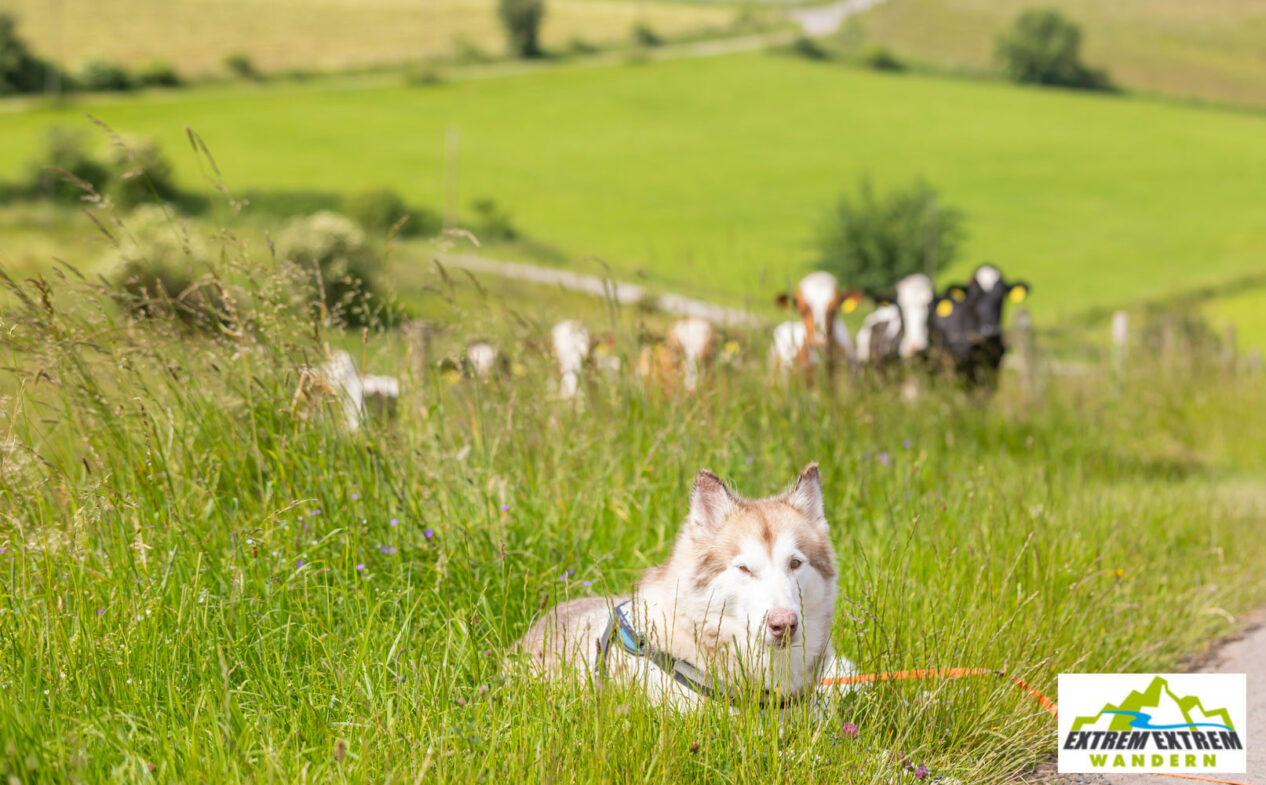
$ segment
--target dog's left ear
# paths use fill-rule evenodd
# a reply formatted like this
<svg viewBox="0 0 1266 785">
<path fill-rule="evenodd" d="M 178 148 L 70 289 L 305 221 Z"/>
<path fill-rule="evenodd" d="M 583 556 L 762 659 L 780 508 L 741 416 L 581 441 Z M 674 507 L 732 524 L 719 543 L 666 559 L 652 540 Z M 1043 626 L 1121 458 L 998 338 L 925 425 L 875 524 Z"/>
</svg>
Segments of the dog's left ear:
<svg viewBox="0 0 1266 785">
<path fill-rule="evenodd" d="M 720 528 L 726 519 L 739 505 L 739 501 L 715 473 L 703 468 L 696 477 L 691 494 L 689 516 L 691 524 L 709 532 L 713 532 Z"/>
<path fill-rule="evenodd" d="M 824 504 L 818 464 L 814 462 L 805 467 L 800 474 L 794 486 L 785 496 L 785 501 L 813 522 L 824 522 Z"/>
</svg>

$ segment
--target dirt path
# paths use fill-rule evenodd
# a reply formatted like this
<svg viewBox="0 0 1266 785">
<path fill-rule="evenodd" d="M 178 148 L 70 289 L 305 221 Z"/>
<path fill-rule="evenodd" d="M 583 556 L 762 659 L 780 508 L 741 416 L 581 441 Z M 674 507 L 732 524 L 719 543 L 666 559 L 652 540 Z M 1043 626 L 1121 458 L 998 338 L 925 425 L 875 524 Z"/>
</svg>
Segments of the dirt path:
<svg viewBox="0 0 1266 785">
<path fill-rule="evenodd" d="M 843 0 L 830 4 L 789 10 L 788 17 L 799 25 L 806 36 L 814 37 L 826 35 L 835 32 L 848 17 L 861 13 L 883 2 L 883 0 Z"/>
<path fill-rule="evenodd" d="M 674 315 L 700 317 L 719 325 L 753 327 L 763 325 L 765 321 L 746 311 L 718 305 L 677 294 L 653 294 L 640 285 L 570 271 L 521 263 L 504 261 L 469 255 L 437 254 L 436 258 L 445 266 L 563 288 L 600 297 L 611 297 L 624 306 L 649 301 L 660 310 Z"/>
<path fill-rule="evenodd" d="M 1266 609 L 1262 609 L 1250 619 L 1250 624 L 1243 634 L 1218 646 L 1209 658 L 1200 662 L 1193 672 L 1206 673 L 1245 673 L 1247 677 L 1247 725 L 1245 737 L 1245 750 L 1247 754 L 1247 774 L 1209 775 L 1215 778 L 1252 785 L 1266 785 Z M 1057 774 L 1052 762 L 1021 781 L 1044 785 L 1163 785 L 1191 780 L 1152 775 Z"/>
</svg>

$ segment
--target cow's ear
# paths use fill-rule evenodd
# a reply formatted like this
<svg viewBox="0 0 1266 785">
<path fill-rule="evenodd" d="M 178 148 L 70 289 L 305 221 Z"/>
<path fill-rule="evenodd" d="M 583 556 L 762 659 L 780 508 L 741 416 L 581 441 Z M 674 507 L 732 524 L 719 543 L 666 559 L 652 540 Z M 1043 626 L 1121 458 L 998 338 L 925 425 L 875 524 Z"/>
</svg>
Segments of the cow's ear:
<svg viewBox="0 0 1266 785">
<path fill-rule="evenodd" d="M 949 297 L 942 297 L 937 300 L 935 307 L 935 312 L 937 316 L 944 318 L 950 316 L 954 310 L 954 300 Z"/>
<path fill-rule="evenodd" d="M 945 294 L 955 302 L 963 302 L 967 296 L 967 291 L 962 285 L 955 285 L 948 288 Z"/>
<path fill-rule="evenodd" d="M 774 301 L 777 306 L 784 308 L 791 306 L 791 298 L 785 293 L 781 293 L 776 296 Z"/>
<path fill-rule="evenodd" d="M 729 490 L 716 474 L 706 469 L 701 469 L 695 479 L 690 498 L 689 519 L 691 525 L 705 532 L 714 532 L 720 528 L 728 516 L 738 508 L 741 500 Z"/>
<path fill-rule="evenodd" d="M 824 503 L 819 471 L 817 463 L 810 463 L 801 472 L 794 486 L 785 495 L 784 500 L 811 521 L 815 522 L 824 521 Z"/>
<path fill-rule="evenodd" d="M 869 295 L 875 303 L 877 307 L 884 307 L 893 304 L 896 299 L 895 294 L 891 292 L 873 292 Z"/>
<path fill-rule="evenodd" d="M 1011 301 L 1016 303 L 1023 302 L 1029 295 L 1030 288 L 1028 283 L 1023 281 L 1011 284 L 1008 292 L 1008 296 Z"/>
<path fill-rule="evenodd" d="M 859 306 L 864 297 L 861 291 L 855 289 L 849 291 L 842 303 L 842 309 L 846 314 L 851 313 Z"/>
</svg>

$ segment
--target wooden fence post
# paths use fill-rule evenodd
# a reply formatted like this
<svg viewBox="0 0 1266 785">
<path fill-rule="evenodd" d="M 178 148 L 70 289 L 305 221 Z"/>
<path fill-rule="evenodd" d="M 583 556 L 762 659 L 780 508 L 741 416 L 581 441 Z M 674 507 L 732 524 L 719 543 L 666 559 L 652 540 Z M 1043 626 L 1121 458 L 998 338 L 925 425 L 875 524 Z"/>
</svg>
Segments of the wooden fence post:
<svg viewBox="0 0 1266 785">
<path fill-rule="evenodd" d="M 1119 310 L 1113 313 L 1111 323 L 1112 347 L 1112 364 L 1114 374 L 1119 378 L 1123 377 L 1128 353 L 1129 335 L 1129 314 L 1123 310 Z"/>
<path fill-rule="evenodd" d="M 1029 310 L 1024 308 L 1017 311 L 1013 324 L 1012 333 L 1022 395 L 1027 402 L 1031 402 L 1039 390 L 1038 363 L 1035 334 Z"/>
</svg>

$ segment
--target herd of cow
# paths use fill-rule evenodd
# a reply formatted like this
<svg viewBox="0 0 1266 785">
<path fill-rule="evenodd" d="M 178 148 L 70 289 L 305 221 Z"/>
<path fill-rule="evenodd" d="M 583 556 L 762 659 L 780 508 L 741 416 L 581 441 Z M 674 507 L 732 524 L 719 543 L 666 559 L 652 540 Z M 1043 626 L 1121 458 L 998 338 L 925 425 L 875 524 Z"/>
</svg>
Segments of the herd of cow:
<svg viewBox="0 0 1266 785">
<path fill-rule="evenodd" d="M 949 375 L 970 389 L 993 389 L 1006 348 L 1002 330 L 1004 305 L 1025 300 L 1030 290 L 1027 282 L 1007 280 L 995 266 L 982 264 L 967 283 L 950 285 L 938 294 L 929 276 L 915 273 L 897 281 L 891 292 L 867 292 L 843 288 L 831 273 L 811 272 L 800 281 L 792 296 L 779 295 L 778 304 L 796 309 L 800 317 L 775 326 L 769 354 L 770 372 L 782 380 L 798 369 L 811 379 L 818 373 L 829 375 L 844 368 L 855 371 L 871 369 L 882 379 L 902 368 Z M 695 391 L 708 368 L 716 363 L 734 364 L 741 349 L 736 341 L 724 341 L 718 328 L 705 319 L 691 317 L 674 322 L 662 337 L 642 340 L 634 370 L 639 379 L 672 390 Z M 300 391 L 320 389 L 339 394 L 352 427 L 370 410 L 393 410 L 398 388 L 393 378 L 385 385 L 385 377 L 361 376 L 347 353 L 339 352 L 321 368 L 308 370 Z M 581 321 L 565 320 L 551 328 L 551 349 L 557 366 L 559 398 L 570 400 L 581 394 L 586 366 L 612 372 L 622 371 L 622 362 L 609 340 L 595 341 Z M 455 376 L 485 378 L 510 372 L 512 365 L 493 343 L 481 340 L 468 344 L 463 357 L 444 359 L 440 368 Z M 862 321 L 855 343 L 841 314 L 853 312 L 867 298 L 877 307 Z"/>
<path fill-rule="evenodd" d="M 966 284 L 954 284 L 937 293 L 929 276 L 914 273 L 896 282 L 892 292 L 866 292 L 842 287 L 833 274 L 812 272 L 801 279 L 792 296 L 779 295 L 779 304 L 797 309 L 800 319 L 783 322 L 774 328 L 769 356 L 771 371 L 785 379 L 796 368 L 810 376 L 820 371 L 829 374 L 840 368 L 872 368 L 885 375 L 901 364 L 953 375 L 970 388 L 993 388 L 1006 347 L 1002 332 L 1004 303 L 1023 301 L 1030 290 L 1027 282 L 1009 281 L 993 265 L 981 265 Z M 739 346 L 722 340 L 719 330 L 706 320 L 695 317 L 675 321 L 662 338 L 643 341 L 637 359 L 636 376 L 690 392 L 696 389 L 707 367 L 717 361 L 732 362 Z M 584 324 L 570 319 L 554 325 L 551 336 L 553 354 L 557 364 L 561 398 L 578 396 L 587 362 L 618 370 L 619 358 L 603 350 L 606 344 L 594 342 Z M 469 345 L 465 366 L 472 375 L 484 376 L 494 372 L 499 355 L 494 346 L 482 341 Z M 877 306 L 864 320 L 854 342 L 842 315 L 854 311 L 867 298 Z"/>
</svg>

